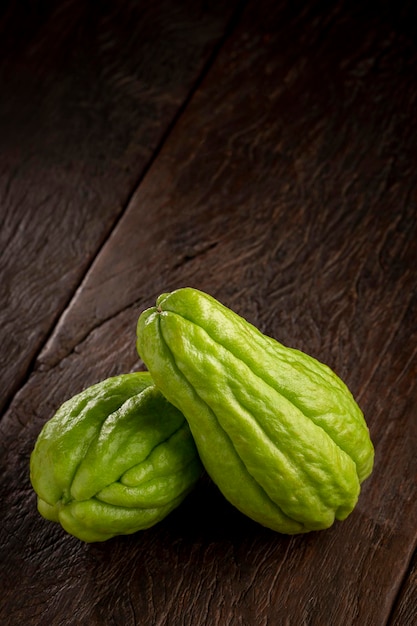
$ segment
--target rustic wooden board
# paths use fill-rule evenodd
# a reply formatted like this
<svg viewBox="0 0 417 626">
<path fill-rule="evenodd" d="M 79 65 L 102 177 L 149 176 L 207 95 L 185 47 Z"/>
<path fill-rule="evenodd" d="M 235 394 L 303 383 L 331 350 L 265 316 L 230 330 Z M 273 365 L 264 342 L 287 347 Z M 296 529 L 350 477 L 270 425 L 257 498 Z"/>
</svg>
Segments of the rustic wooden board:
<svg viewBox="0 0 417 626">
<path fill-rule="evenodd" d="M 2 588 L 0 614 L 14 624 L 112 624 L 251 625 L 281 624 L 338 625 L 413 624 L 416 620 L 415 571 L 410 564 L 416 545 L 416 325 L 416 162 L 417 45 L 413 37 L 414 7 L 382 4 L 380 12 L 370 14 L 358 5 L 335 4 L 331 11 L 312 1 L 301 9 L 266 1 L 249 2 L 247 10 L 130 201 L 129 206 L 91 266 L 23 386 L 0 423 L 2 478 L 1 516 Z M 294 538 L 278 535 L 246 519 L 225 502 L 207 476 L 181 507 L 160 524 L 145 532 L 94 545 L 83 545 L 37 515 L 28 476 L 28 458 L 40 428 L 64 399 L 105 376 L 142 367 L 133 346 L 137 315 L 161 292 L 189 284 L 210 292 L 275 338 L 308 352 L 328 363 L 346 380 L 364 410 L 376 448 L 375 472 L 364 484 L 358 507 L 347 520 L 327 531 Z"/>
<path fill-rule="evenodd" d="M 9 2 L 0 20 L 0 151 L 1 278 L 0 341 L 3 348 L 0 372 L 0 411 L 24 379 L 32 362 L 95 256 L 125 208 L 129 198 L 224 35 L 237 3 L 172 2 L 167 0 L 157 2 L 91 3 L 72 0 L 64 3 L 31 3 Z"/>
<path fill-rule="evenodd" d="M 413 561 L 410 567 L 409 573 L 401 590 L 399 596 L 392 613 L 389 623 L 393 626 L 401 626 L 416 623 L 417 613 L 416 607 L 417 589 L 417 578 L 416 555 L 415 552 Z"/>
</svg>

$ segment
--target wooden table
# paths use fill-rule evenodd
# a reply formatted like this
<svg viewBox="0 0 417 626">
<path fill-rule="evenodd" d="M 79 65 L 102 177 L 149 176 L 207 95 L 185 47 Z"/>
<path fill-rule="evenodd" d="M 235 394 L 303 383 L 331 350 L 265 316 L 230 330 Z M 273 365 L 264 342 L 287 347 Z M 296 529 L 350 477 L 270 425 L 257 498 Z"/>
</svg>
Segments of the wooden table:
<svg viewBox="0 0 417 626">
<path fill-rule="evenodd" d="M 1 409 L 0 623 L 5 626 L 35 625 L 320 626 L 410 626 L 417 623 L 416 495 L 417 393 L 416 375 L 417 305 L 416 271 L 417 175 L 417 10 L 414 2 L 292 2 L 281 0 L 87 3 L 77 0 L 22 3 L 15 0 L 0 10 Z M 207 291 L 282 343 L 304 350 L 331 366 L 348 384 L 364 412 L 376 450 L 375 467 L 350 518 L 328 530 L 294 537 L 277 534 L 244 517 L 228 504 L 207 477 L 176 511 L 150 530 L 96 544 L 84 544 L 38 514 L 28 472 L 29 457 L 39 431 L 63 401 L 89 385 L 117 373 L 144 369 L 134 348 L 137 316 L 161 293 L 186 285 Z"/>
</svg>

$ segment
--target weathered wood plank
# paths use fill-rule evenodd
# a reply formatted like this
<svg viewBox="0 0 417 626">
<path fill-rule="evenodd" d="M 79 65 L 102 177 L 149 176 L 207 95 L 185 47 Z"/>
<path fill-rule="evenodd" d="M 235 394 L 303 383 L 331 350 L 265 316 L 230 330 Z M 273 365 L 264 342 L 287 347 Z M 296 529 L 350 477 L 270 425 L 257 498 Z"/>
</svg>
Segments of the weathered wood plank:
<svg viewBox="0 0 417 626">
<path fill-rule="evenodd" d="M 177 125 L 70 304 L 28 382 L 14 400 L 0 426 L 3 467 L 0 542 L 3 552 L 1 615 L 7 615 L 11 624 L 66 623 L 182 624 L 186 626 L 236 624 L 383 625 L 391 613 L 416 544 L 417 513 L 415 505 L 417 388 L 416 383 L 416 179 L 415 119 L 417 46 L 411 35 L 416 10 L 410 4 L 368 15 L 365 8 L 339 4 L 329 12 L 313 1 L 300 10 L 266 1 L 250 3 L 243 19 Z M 134 349 L 136 317 L 160 292 L 188 284 L 207 290 L 279 340 L 312 353 L 336 369 L 357 396 L 367 418 L 376 448 L 375 471 L 365 485 L 356 511 L 344 522 L 325 532 L 290 539 L 259 527 L 231 509 L 207 478 L 176 512 L 147 532 L 86 547 L 37 516 L 27 473 L 29 455 L 40 427 L 65 398 L 104 376 L 141 367 Z M 403 617 L 416 615 L 411 576 L 404 589 Z"/>
<path fill-rule="evenodd" d="M 412 562 L 404 585 L 400 593 L 389 621 L 390 626 L 405 626 L 412 625 L 417 623 L 417 571 L 416 562 L 417 564 L 416 554 L 414 554 L 414 558 Z"/>
<path fill-rule="evenodd" d="M 0 290 L 0 341 L 2 348 L 0 367 L 0 411 L 19 386 L 60 313 L 64 309 L 95 255 L 122 213 L 131 193 L 223 35 L 237 3 L 172 2 L 168 0 L 156 2 L 92 3 L 70 0 L 63 3 L 9 2 L 0 19 L 0 237 L 1 263 Z"/>
</svg>

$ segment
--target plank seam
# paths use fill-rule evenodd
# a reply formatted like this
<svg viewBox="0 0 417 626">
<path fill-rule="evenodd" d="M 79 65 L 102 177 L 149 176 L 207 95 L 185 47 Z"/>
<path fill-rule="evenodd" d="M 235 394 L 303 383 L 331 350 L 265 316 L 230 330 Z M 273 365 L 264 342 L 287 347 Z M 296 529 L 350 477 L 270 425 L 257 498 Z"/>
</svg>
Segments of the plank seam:
<svg viewBox="0 0 417 626">
<path fill-rule="evenodd" d="M 388 626 L 394 623 L 395 614 L 396 614 L 399 608 L 402 595 L 406 585 L 407 579 L 410 577 L 413 563 L 417 556 L 417 537 L 414 543 L 413 549 L 414 550 L 410 551 L 410 556 L 404 568 L 404 572 L 399 585 L 388 614 L 386 622 L 383 626 Z"/>
</svg>

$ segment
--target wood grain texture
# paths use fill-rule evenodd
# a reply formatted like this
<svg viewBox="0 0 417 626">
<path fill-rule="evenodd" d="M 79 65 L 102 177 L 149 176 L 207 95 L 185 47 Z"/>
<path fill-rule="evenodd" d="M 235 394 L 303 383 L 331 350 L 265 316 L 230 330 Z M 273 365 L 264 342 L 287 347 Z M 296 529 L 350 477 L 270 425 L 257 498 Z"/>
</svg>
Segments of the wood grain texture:
<svg viewBox="0 0 417 626">
<path fill-rule="evenodd" d="M 0 20 L 0 215 L 1 278 L 0 341 L 3 347 L 0 372 L 0 411 L 22 382 L 33 360 L 93 259 L 123 211 L 131 193 L 223 35 L 237 2 L 222 7 L 218 2 L 130 2 L 88 3 L 70 0 L 57 5 L 52 2 L 9 2 Z"/>
<path fill-rule="evenodd" d="M 401 626 L 405 624 L 413 624 L 417 623 L 417 604 L 416 600 L 417 596 L 417 581 L 416 552 L 415 554 L 406 579 L 390 617 L 389 624 L 392 626 Z"/>
<path fill-rule="evenodd" d="M 264 0 L 251 3 L 180 119 L 64 312 L 24 387 L 19 391 L 0 424 L 0 462 L 2 466 L 0 509 L 1 586 L 0 613 L 11 624 L 120 624 L 248 626 L 303 625 L 412 626 L 416 613 L 415 584 L 417 440 L 416 321 L 417 150 L 416 145 L 417 55 L 415 9 L 410 3 L 380 3 L 378 13 L 354 3 L 290 3 Z M 267 333 L 328 363 L 346 380 L 364 411 L 376 449 L 375 473 L 365 482 L 357 508 L 347 520 L 324 532 L 291 538 L 274 533 L 246 519 L 225 502 L 207 476 L 179 509 L 149 531 L 86 547 L 37 515 L 28 476 L 28 458 L 41 427 L 64 399 L 105 376 L 142 367 L 134 348 L 136 317 L 162 292 L 188 284 L 210 292 Z"/>
</svg>

